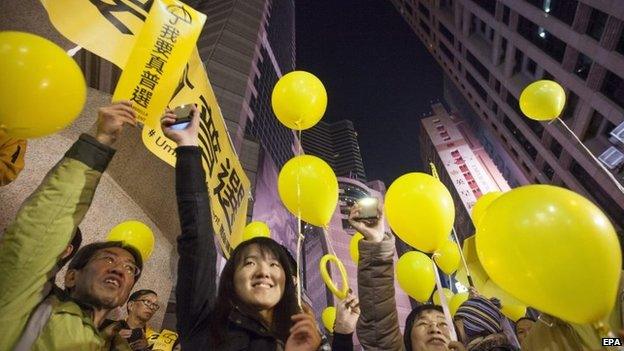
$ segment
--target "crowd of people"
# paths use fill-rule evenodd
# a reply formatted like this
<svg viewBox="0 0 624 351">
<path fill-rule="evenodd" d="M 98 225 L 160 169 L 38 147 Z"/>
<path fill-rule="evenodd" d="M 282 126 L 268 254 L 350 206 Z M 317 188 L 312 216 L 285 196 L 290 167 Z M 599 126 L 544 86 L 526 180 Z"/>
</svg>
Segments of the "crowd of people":
<svg viewBox="0 0 624 351">
<path fill-rule="evenodd" d="M 123 101 L 100 108 L 95 135 L 82 134 L 21 207 L 16 217 L 5 230 L 0 243 L 0 350 L 218 350 L 354 350 L 354 334 L 364 350 L 448 351 L 559 350 L 601 350 L 600 338 L 592 326 L 574 325 L 542 313 L 539 322 L 527 316 L 513 323 L 504 316 L 497 300 L 483 297 L 474 289 L 450 322 L 439 305 L 423 304 L 414 308 L 405 321 L 400 321 L 396 308 L 394 266 L 395 238 L 385 227 L 381 208 L 376 219 L 359 220 L 359 205 L 351 207 L 349 222 L 363 237 L 359 244 L 358 295 L 351 293 L 336 304 L 336 319 L 332 334 L 320 327 L 309 304 L 297 298 L 297 264 L 287 249 L 270 238 L 259 237 L 243 242 L 233 250 L 223 269 L 219 273 L 210 205 L 200 150 L 197 145 L 199 118 L 195 107 L 190 124 L 184 129 L 171 128 L 177 117 L 167 110 L 161 120 L 164 135 L 177 143 L 176 192 L 181 232 L 177 241 L 179 257 L 176 290 L 177 330 L 156 332 L 147 325 L 160 306 L 157 294 L 151 290 L 132 291 L 141 276 L 143 264 L 141 255 L 135 248 L 118 241 L 95 242 L 81 247 L 82 236 L 78 227 L 88 210 L 100 180 L 115 153 L 112 147 L 125 125 L 136 125 L 136 115 L 129 102 Z M 622 287 L 610 320 L 612 331 L 621 331 L 622 324 Z M 119 320 L 108 319 L 110 312 L 126 304 L 127 317 Z M 63 288 L 54 285 L 56 273 L 67 264 Z"/>
</svg>

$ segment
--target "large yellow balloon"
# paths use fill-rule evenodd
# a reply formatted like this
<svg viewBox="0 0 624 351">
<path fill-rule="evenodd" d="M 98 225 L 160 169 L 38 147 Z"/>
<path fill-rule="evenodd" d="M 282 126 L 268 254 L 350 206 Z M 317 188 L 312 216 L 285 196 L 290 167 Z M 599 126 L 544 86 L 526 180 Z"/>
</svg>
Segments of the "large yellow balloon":
<svg viewBox="0 0 624 351">
<path fill-rule="evenodd" d="M 408 173 L 395 180 L 390 186 L 387 192 L 384 205 L 388 222 L 393 231 L 406 243 L 419 250 L 430 253 L 441 247 L 445 242 L 451 232 L 455 215 L 455 210 L 453 200 L 448 190 L 439 180 L 428 174 L 422 173 Z"/>
<path fill-rule="evenodd" d="M 503 194 L 503 192 L 490 192 L 485 194 L 478 198 L 472 210 L 472 220 L 475 227 L 477 227 L 479 222 L 483 217 L 487 209 L 490 205 L 493 202 Z"/>
<path fill-rule="evenodd" d="M 331 333 L 333 333 L 336 316 L 336 308 L 333 306 L 327 306 L 322 312 L 321 316 L 323 324 L 327 330 Z"/>
<path fill-rule="evenodd" d="M 547 121 L 559 117 L 564 107 L 566 100 L 565 91 L 558 83 L 548 80 L 539 80 L 528 85 L 521 93 L 519 101 L 521 111 L 529 118 L 540 121 Z"/>
<path fill-rule="evenodd" d="M 461 292 L 463 293 L 454 294 L 449 303 L 449 308 L 452 315 L 456 315 L 455 314 L 459 308 L 464 302 L 468 300 L 469 296 L 469 292 Z"/>
<path fill-rule="evenodd" d="M 325 112 L 327 104 L 327 93 L 322 83 L 317 77 L 310 73 L 303 71 L 293 71 L 281 77 L 275 86 L 272 93 L 272 104 L 273 110 L 277 118 L 286 126 L 291 129 L 298 130 L 302 130 L 307 129 L 313 126 L 321 119 Z"/>
<path fill-rule="evenodd" d="M 458 246 L 454 241 L 447 240 L 439 249 L 435 251 L 433 258 L 439 268 L 445 273 L 449 275 L 456 271 L 459 265 L 461 258 Z"/>
<path fill-rule="evenodd" d="M 361 233 L 357 232 L 352 236 L 352 237 L 350 241 L 349 248 L 349 250 L 350 256 L 354 263 L 357 265 L 359 261 L 359 241 L 363 239 L 363 235 Z"/>
<path fill-rule="evenodd" d="M 501 311 L 506 317 L 515 322 L 526 315 L 526 313 L 527 307 L 523 305 L 507 305 L 503 304 L 501 310 Z"/>
<path fill-rule="evenodd" d="M 452 291 L 451 290 L 447 288 L 443 288 L 442 291 L 445 296 L 446 300 L 446 303 L 449 304 L 451 300 L 454 295 Z M 432 299 L 435 305 L 442 305 L 439 293 L 437 289 L 433 292 L 433 297 Z"/>
<path fill-rule="evenodd" d="M 0 33 L 0 130 L 4 130 L 10 136 L 24 139 L 45 136 L 65 129 L 79 115 L 86 101 L 86 85 L 81 70 L 73 59 L 67 55 L 65 51 L 47 39 L 29 33 L 6 31 Z"/>
<path fill-rule="evenodd" d="M 489 207 L 476 235 L 476 247 L 479 258 L 490 278 L 504 290 L 527 305 L 570 322 L 581 324 L 596 322 L 609 314 L 615 303 L 619 280 L 622 259 L 618 239 L 613 227 L 602 211 L 587 199 L 569 190 L 549 185 L 529 185 L 512 190 L 499 198 Z"/>
<path fill-rule="evenodd" d="M 112 228 L 107 237 L 107 241 L 121 241 L 128 245 L 133 247 L 139 251 L 144 262 L 148 260 L 152 253 L 154 246 L 154 236 L 152 230 L 142 222 L 134 220 L 131 220 L 120 223 Z"/>
<path fill-rule="evenodd" d="M 266 223 L 259 221 L 253 221 L 245 226 L 243 233 L 242 242 L 256 237 L 270 237 L 270 230 Z"/>
<path fill-rule="evenodd" d="M 300 216 L 304 221 L 317 226 L 325 226 L 329 223 L 337 205 L 338 197 L 338 184 L 337 179 L 331 167 L 320 158 L 309 155 L 301 155 L 293 158 L 285 164 L 279 174 L 278 181 L 278 191 L 281 199 L 287 209 L 295 216 Z"/>
<path fill-rule="evenodd" d="M 407 294 L 418 301 L 423 302 L 428 301 L 435 286 L 435 275 L 432 263 L 428 256 L 421 252 L 413 251 L 409 251 L 401 256 L 398 261 L 396 267 L 396 274 L 399 285 Z"/>
</svg>

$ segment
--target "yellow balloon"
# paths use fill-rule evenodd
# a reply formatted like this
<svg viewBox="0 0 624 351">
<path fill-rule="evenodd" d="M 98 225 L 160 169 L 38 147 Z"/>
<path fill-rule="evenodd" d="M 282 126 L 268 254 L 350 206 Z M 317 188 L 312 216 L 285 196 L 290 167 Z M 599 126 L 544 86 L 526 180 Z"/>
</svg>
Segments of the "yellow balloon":
<svg viewBox="0 0 624 351">
<path fill-rule="evenodd" d="M 446 303 L 449 304 L 451 300 L 454 295 L 452 291 L 451 290 L 447 288 L 443 288 L 442 291 L 445 296 L 446 299 Z M 438 290 L 436 289 L 433 294 L 433 298 L 432 299 L 434 304 L 438 305 L 442 305 L 439 294 Z"/>
<path fill-rule="evenodd" d="M 315 125 L 321 119 L 325 112 L 327 104 L 327 93 L 322 83 L 317 77 L 310 73 L 303 71 L 293 71 L 281 77 L 275 86 L 272 93 L 272 106 L 275 114 L 282 124 L 291 129 L 298 130 L 302 130 L 307 129 Z"/>
<path fill-rule="evenodd" d="M 336 316 L 336 308 L 332 306 L 327 306 L 322 312 L 321 316 L 323 324 L 327 330 L 331 333 L 333 333 Z"/>
<path fill-rule="evenodd" d="M 352 236 L 352 237 L 350 241 L 349 248 L 349 250 L 350 256 L 354 263 L 357 265 L 359 261 L 359 249 L 358 245 L 360 240 L 363 239 L 363 235 L 361 233 L 357 232 Z"/>
<path fill-rule="evenodd" d="M 564 107 L 566 100 L 565 90 L 556 82 L 548 80 L 539 80 L 528 85 L 521 93 L 519 101 L 521 111 L 529 118 L 540 121 L 547 121 L 559 117 Z"/>
<path fill-rule="evenodd" d="M 270 230 L 266 223 L 259 221 L 252 221 L 245 227 L 243 232 L 242 241 L 245 241 L 257 237 L 270 237 Z"/>
<path fill-rule="evenodd" d="M 461 292 L 463 293 L 454 294 L 449 303 L 449 308 L 452 315 L 455 315 L 460 306 L 466 301 L 467 301 L 469 297 L 469 293 L 467 292 Z"/>
<path fill-rule="evenodd" d="M 430 253 L 441 247 L 446 241 L 451 231 L 455 215 L 455 210 L 453 200 L 448 190 L 439 180 L 428 174 L 422 173 L 408 173 L 395 180 L 390 186 L 386 194 L 384 207 L 388 223 L 394 232 L 405 242 L 418 250 Z"/>
<path fill-rule="evenodd" d="M 349 287 L 348 282 L 346 270 L 342 262 L 334 255 L 326 254 L 320 259 L 319 265 L 321 276 L 326 285 L 332 293 L 340 299 L 344 299 L 348 294 Z M 341 289 L 338 288 L 333 281 L 328 271 L 327 266 L 328 262 L 334 262 L 338 268 L 341 278 L 342 283 L 341 285 Z"/>
<path fill-rule="evenodd" d="M 493 202 L 503 194 L 503 192 L 497 192 L 490 192 L 485 194 L 478 198 L 472 210 L 472 218 L 474 226 L 477 227 L 479 223 L 486 211 L 490 204 Z"/>
<path fill-rule="evenodd" d="M 503 303 L 501 310 L 501 311 L 506 317 L 515 322 L 519 319 L 525 316 L 526 314 L 527 307 L 523 305 L 504 305 Z"/>
<path fill-rule="evenodd" d="M 455 272 L 459 266 L 461 258 L 458 246 L 454 241 L 448 240 L 439 249 L 435 251 L 433 258 L 439 268 L 445 273 L 449 275 Z"/>
<path fill-rule="evenodd" d="M 407 294 L 418 301 L 423 302 L 428 301 L 431 295 L 435 285 L 435 274 L 433 270 L 432 262 L 428 256 L 421 252 L 413 251 L 409 251 L 402 255 L 399 259 L 396 266 L 396 274 L 399 285 Z"/>
<path fill-rule="evenodd" d="M 154 247 L 154 236 L 152 230 L 142 222 L 134 220 L 130 220 L 120 223 L 112 228 L 107 237 L 107 241 L 122 241 L 126 245 L 131 246 L 138 250 L 141 255 L 143 262 L 147 261 L 151 255 Z"/>
<path fill-rule="evenodd" d="M 79 115 L 86 101 L 86 85 L 82 72 L 74 60 L 61 48 L 47 39 L 25 32 L 3 31 L 0 35 L 0 130 L 4 130 L 10 136 L 23 139 L 39 137 L 58 132 L 67 127 Z"/>
<path fill-rule="evenodd" d="M 320 158 L 309 155 L 301 155 L 293 158 L 285 164 L 279 174 L 278 181 L 278 189 L 279 195 L 286 208 L 294 215 L 311 224 L 322 227 L 328 225 L 335 210 L 338 199 L 338 184 L 337 179 L 331 167 Z"/>
<path fill-rule="evenodd" d="M 549 185 L 528 185 L 513 190 L 503 195 L 490 206 L 476 235 L 476 246 L 479 259 L 491 279 L 504 290 L 527 305 L 570 322 L 580 324 L 597 322 L 610 313 L 614 305 L 619 284 L 622 259 L 617 235 L 612 225 L 602 211 L 587 199 L 569 190 Z"/>
<path fill-rule="evenodd" d="M 485 271 L 485 270 L 479 261 L 478 256 L 476 251 L 475 236 L 472 236 L 464 239 L 462 250 L 467 263 L 474 286 L 480 292 L 489 280 L 489 277 Z M 466 269 L 462 263 L 457 271 L 455 277 L 459 281 L 466 287 L 470 286 L 467 276 Z"/>
</svg>

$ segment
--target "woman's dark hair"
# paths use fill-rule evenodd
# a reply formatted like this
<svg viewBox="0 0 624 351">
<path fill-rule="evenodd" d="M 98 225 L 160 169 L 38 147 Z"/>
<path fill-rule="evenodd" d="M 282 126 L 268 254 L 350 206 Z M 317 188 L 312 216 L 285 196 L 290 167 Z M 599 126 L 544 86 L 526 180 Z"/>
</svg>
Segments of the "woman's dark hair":
<svg viewBox="0 0 624 351">
<path fill-rule="evenodd" d="M 211 344 L 215 347 L 221 344 L 225 339 L 228 327 L 230 314 L 235 308 L 246 316 L 256 320 L 266 326 L 276 338 L 285 342 L 289 335 L 289 330 L 292 325 L 291 316 L 299 312 L 297 302 L 296 290 L 292 278 L 293 274 L 290 259 L 284 248 L 272 239 L 264 237 L 257 237 L 240 243 L 232 253 L 221 274 L 217 296 L 211 315 L 209 328 Z M 284 271 L 285 279 L 284 293 L 274 309 L 272 324 L 268 326 L 257 310 L 242 301 L 236 293 L 234 282 L 234 274 L 237 268 L 244 258 L 243 255 L 251 245 L 256 245 L 263 255 L 271 255 L 275 257 Z"/>
<path fill-rule="evenodd" d="M 424 304 L 414 308 L 406 318 L 404 334 L 404 343 L 406 351 L 412 351 L 411 336 L 411 331 L 417 318 L 425 311 L 434 310 L 443 313 L 443 308 L 438 305 L 428 304 Z M 452 325 L 448 327 L 453 327 Z"/>
</svg>

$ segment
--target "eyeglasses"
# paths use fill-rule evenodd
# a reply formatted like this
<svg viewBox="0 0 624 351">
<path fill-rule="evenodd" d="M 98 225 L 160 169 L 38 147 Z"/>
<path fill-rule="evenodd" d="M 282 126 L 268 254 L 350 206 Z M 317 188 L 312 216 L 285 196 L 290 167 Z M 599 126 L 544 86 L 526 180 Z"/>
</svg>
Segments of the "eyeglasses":
<svg viewBox="0 0 624 351">
<path fill-rule="evenodd" d="M 428 329 L 434 327 L 434 326 L 438 328 L 439 329 L 449 329 L 448 325 L 446 321 L 435 322 L 431 321 L 420 321 L 414 326 L 423 328 L 425 327 Z"/>
<path fill-rule="evenodd" d="M 92 259 L 92 261 L 99 261 L 104 262 L 107 266 L 112 267 L 116 267 L 120 265 L 125 273 L 136 277 L 140 274 L 141 270 L 138 266 L 131 262 L 122 261 L 117 257 L 113 255 L 107 254 L 103 254 Z"/>
<path fill-rule="evenodd" d="M 150 301 L 141 299 L 137 299 L 139 300 L 134 300 L 138 302 L 138 301 L 142 302 L 145 306 L 153 311 L 158 311 L 160 307 L 157 303 L 154 303 Z"/>
</svg>

